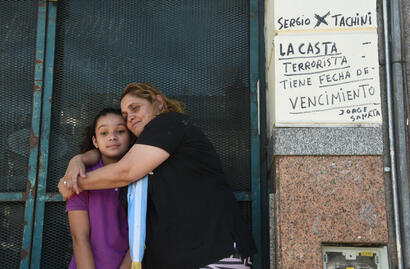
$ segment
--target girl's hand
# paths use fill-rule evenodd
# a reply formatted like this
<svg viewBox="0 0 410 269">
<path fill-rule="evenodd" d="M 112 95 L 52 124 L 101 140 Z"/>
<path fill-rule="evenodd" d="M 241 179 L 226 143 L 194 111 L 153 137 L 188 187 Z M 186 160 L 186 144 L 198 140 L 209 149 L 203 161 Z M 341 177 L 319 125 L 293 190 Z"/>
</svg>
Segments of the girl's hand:
<svg viewBox="0 0 410 269">
<path fill-rule="evenodd" d="M 124 258 L 119 268 L 117 269 L 131 269 L 132 265 L 132 263 L 130 255 L 130 251 L 128 248 L 128 251 L 124 257 Z"/>
</svg>

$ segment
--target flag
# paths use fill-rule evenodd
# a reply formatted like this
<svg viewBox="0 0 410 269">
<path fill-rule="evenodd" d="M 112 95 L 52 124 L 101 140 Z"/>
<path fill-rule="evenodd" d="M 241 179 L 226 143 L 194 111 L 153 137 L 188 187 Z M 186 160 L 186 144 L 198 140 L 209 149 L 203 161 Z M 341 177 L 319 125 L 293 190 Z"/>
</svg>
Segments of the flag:
<svg viewBox="0 0 410 269">
<path fill-rule="evenodd" d="M 141 265 L 144 253 L 145 246 L 146 228 L 147 197 L 148 193 L 148 176 L 145 177 L 129 185 L 128 188 L 127 198 L 128 202 L 128 216 L 129 236 L 129 240 L 130 254 L 132 262 L 132 269 L 141 269 L 143 265 Z"/>
</svg>

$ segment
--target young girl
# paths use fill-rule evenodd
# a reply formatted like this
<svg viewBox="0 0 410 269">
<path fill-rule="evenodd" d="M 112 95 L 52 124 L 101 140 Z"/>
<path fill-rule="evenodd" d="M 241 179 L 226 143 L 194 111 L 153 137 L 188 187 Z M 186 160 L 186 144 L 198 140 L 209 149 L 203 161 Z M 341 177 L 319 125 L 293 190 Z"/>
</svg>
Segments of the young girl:
<svg viewBox="0 0 410 269">
<path fill-rule="evenodd" d="M 66 205 L 72 237 L 74 253 L 68 269 L 83 268 L 109 269 L 116 268 L 131 268 L 131 259 L 129 253 L 127 217 L 125 209 L 120 205 L 119 198 L 119 188 L 113 189 L 84 191 L 68 200 Z M 105 165 L 116 162 L 128 151 L 131 141 L 131 136 L 122 117 L 120 109 L 105 108 L 95 118 L 91 126 L 86 129 L 84 140 L 81 146 L 81 151 L 84 152 L 91 149 L 98 149 L 101 157 L 97 165 L 91 167 L 86 171 L 91 171 L 99 168 Z"/>
</svg>

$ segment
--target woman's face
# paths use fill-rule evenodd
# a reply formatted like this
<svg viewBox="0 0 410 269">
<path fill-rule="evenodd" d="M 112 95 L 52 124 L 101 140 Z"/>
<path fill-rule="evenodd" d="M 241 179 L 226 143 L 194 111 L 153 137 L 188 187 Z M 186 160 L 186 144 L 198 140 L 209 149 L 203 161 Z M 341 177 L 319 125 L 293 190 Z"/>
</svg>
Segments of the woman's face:
<svg viewBox="0 0 410 269">
<path fill-rule="evenodd" d="M 152 120 L 155 116 L 159 114 L 162 100 L 161 98 L 157 98 L 158 103 L 154 104 L 150 103 L 148 100 L 134 96 L 131 94 L 126 94 L 121 101 L 121 107 L 122 115 L 125 120 L 127 124 L 128 129 L 137 137 L 141 134 L 146 124 Z"/>
</svg>

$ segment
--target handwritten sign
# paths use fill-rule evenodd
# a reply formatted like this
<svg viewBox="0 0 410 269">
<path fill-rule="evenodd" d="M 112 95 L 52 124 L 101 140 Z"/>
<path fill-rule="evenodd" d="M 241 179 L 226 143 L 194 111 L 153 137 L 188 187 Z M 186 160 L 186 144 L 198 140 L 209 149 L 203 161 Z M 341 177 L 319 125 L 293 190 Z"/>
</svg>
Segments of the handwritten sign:
<svg viewBox="0 0 410 269">
<path fill-rule="evenodd" d="M 380 124 L 382 119 L 381 115 L 377 39 L 375 1 L 365 1 L 367 6 L 360 1 L 344 1 L 342 5 L 334 5 L 334 1 L 305 1 L 288 1 L 281 0 L 276 2 L 275 11 L 275 38 L 274 42 L 275 50 L 275 122 L 276 126 L 347 125 L 363 125 Z M 290 13 L 290 6 L 303 6 L 299 9 L 301 14 Z"/>
</svg>

